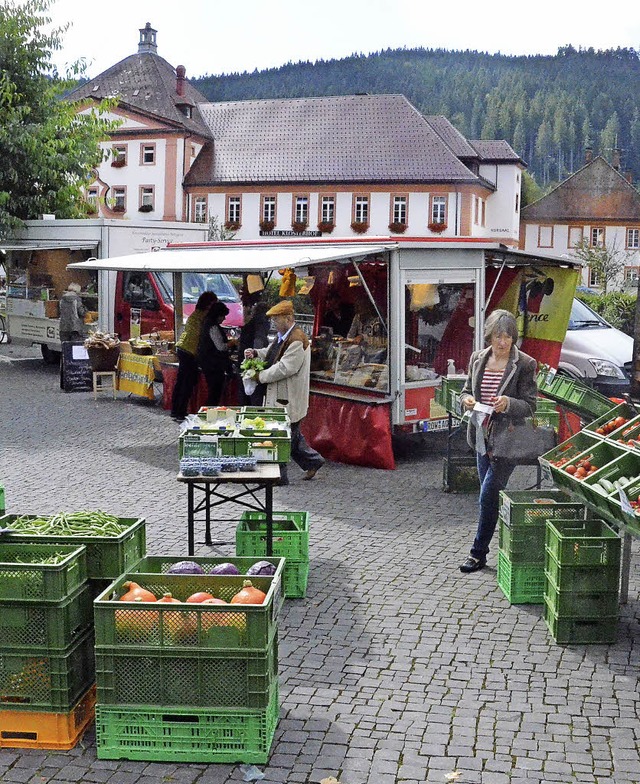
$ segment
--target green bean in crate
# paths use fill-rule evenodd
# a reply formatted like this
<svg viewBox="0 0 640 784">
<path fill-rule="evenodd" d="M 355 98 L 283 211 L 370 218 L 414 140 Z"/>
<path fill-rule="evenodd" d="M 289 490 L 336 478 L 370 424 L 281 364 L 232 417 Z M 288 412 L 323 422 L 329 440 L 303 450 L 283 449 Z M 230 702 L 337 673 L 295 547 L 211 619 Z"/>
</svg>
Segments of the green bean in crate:
<svg viewBox="0 0 640 784">
<path fill-rule="evenodd" d="M 122 518 L 100 511 L 86 511 L 48 515 L 6 515 L 0 518 L 0 528 L 12 530 L 4 540 L 9 543 L 67 544 L 86 545 L 87 573 L 90 579 L 114 579 L 143 557 L 146 551 L 146 530 L 144 518 Z"/>
<path fill-rule="evenodd" d="M 0 540 L 0 600 L 14 600 L 40 602 L 58 602 L 67 598 L 87 580 L 86 548 L 82 545 L 26 544 L 16 544 L 5 541 Z"/>
</svg>

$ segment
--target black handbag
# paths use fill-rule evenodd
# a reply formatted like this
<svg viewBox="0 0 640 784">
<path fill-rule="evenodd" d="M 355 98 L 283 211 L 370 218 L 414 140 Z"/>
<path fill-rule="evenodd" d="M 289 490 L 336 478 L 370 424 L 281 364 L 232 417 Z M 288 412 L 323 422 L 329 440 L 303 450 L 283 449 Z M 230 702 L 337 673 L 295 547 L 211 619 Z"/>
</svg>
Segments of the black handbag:
<svg viewBox="0 0 640 784">
<path fill-rule="evenodd" d="M 492 458 L 501 459 L 520 465 L 537 465 L 539 457 L 552 449 L 556 446 L 556 433 L 553 427 L 545 426 L 538 426 L 528 419 L 520 422 L 511 422 L 505 427 L 498 430 L 494 435 L 492 449 Z"/>
</svg>

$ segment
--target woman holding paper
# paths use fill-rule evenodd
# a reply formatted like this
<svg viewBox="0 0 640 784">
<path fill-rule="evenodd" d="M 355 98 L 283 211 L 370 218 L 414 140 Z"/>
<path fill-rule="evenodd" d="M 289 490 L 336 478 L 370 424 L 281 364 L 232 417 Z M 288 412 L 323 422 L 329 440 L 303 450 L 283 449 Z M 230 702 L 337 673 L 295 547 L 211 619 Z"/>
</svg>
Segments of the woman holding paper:
<svg viewBox="0 0 640 784">
<path fill-rule="evenodd" d="M 478 472 L 480 481 L 479 518 L 476 535 L 469 555 L 460 567 L 460 572 L 469 573 L 484 568 L 491 540 L 497 523 L 500 491 L 505 489 L 516 463 L 492 456 L 492 445 L 497 433 L 508 428 L 511 423 L 534 415 L 536 405 L 537 389 L 535 378 L 536 361 L 515 346 L 518 335 L 517 323 L 513 315 L 506 310 L 495 310 L 486 318 L 484 336 L 488 347 L 471 355 L 466 382 L 460 396 L 462 408 L 471 413 L 467 434 L 468 443 L 476 451 Z"/>
</svg>

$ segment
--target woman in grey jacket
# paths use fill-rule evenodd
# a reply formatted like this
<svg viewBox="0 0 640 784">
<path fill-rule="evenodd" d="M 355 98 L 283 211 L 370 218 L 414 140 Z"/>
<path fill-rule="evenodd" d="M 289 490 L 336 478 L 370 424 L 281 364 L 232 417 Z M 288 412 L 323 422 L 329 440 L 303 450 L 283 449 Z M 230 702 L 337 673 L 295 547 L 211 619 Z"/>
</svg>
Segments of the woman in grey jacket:
<svg viewBox="0 0 640 784">
<path fill-rule="evenodd" d="M 496 434 L 509 426 L 512 421 L 521 421 L 535 413 L 537 390 L 535 378 L 537 364 L 534 359 L 517 348 L 515 342 L 518 337 L 517 323 L 513 315 L 505 310 L 492 311 L 485 323 L 485 340 L 489 347 L 472 354 L 467 378 L 460 396 L 461 406 L 467 411 L 473 411 L 468 427 L 467 438 L 470 445 L 476 452 L 478 472 L 481 486 L 479 500 L 479 518 L 476 536 L 469 555 L 459 569 L 465 573 L 478 571 L 485 566 L 490 543 L 497 523 L 500 491 L 505 489 L 516 463 L 492 457 L 492 448 Z M 477 402 L 491 407 L 491 413 L 487 414 L 474 409 Z"/>
</svg>

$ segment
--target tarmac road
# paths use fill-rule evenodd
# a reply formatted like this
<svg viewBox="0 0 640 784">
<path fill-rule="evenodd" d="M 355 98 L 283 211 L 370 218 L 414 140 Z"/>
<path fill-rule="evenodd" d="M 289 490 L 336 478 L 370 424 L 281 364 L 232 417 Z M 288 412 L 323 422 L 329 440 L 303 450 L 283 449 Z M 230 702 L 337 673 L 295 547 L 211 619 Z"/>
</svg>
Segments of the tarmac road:
<svg viewBox="0 0 640 784">
<path fill-rule="evenodd" d="M 640 572 L 635 542 L 628 604 L 622 608 L 615 645 L 556 646 L 541 618 L 540 605 L 510 606 L 496 584 L 497 540 L 485 571 L 464 577 L 457 569 L 472 539 L 477 498 L 473 495 L 442 492 L 443 438 L 425 445 L 400 444 L 395 472 L 327 463 L 312 482 L 303 482 L 298 467 L 291 469 L 292 485 L 276 489 L 275 509 L 309 510 L 311 525 L 311 568 L 306 600 L 286 600 L 280 626 L 280 718 L 269 764 L 263 767 L 266 782 L 308 783 L 333 776 L 343 784 L 418 784 L 454 780 L 461 784 L 522 784 L 558 782 L 587 784 L 640 783 L 639 725 Z M 16 513 L 46 513 L 96 507 L 123 516 L 145 516 L 150 554 L 186 554 L 186 489 L 177 482 L 177 426 L 161 408 L 132 398 L 61 392 L 55 367 L 45 366 L 36 350 L 0 345 L 0 483 L 5 485 L 7 510 Z M 221 784 L 243 780 L 240 765 L 168 764 L 96 760 L 94 729 L 70 752 L 0 749 L 0 781 L 34 784 L 88 782 L 115 784 Z M 216 551 L 199 544 L 198 554 L 234 554 L 234 524 L 215 519 L 213 537 L 228 542 Z M 531 484 L 532 471 L 521 471 L 511 485 L 513 489 Z"/>
</svg>

